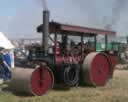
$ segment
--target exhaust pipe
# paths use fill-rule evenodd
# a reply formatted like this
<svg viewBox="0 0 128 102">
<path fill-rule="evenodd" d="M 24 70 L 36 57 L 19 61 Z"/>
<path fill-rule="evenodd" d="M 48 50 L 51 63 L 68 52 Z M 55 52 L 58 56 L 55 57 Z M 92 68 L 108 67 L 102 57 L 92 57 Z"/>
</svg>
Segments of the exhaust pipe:
<svg viewBox="0 0 128 102">
<path fill-rule="evenodd" d="M 42 45 L 44 49 L 44 55 L 47 56 L 48 48 L 48 43 L 49 29 L 49 11 L 48 10 L 44 10 L 43 13 L 43 32 L 42 30 L 43 34 Z"/>
</svg>

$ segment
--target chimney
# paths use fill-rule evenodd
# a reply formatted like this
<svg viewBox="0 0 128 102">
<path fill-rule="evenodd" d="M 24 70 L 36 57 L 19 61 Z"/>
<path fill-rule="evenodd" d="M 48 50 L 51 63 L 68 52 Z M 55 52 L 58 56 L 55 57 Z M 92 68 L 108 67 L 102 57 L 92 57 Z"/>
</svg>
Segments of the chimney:
<svg viewBox="0 0 128 102">
<path fill-rule="evenodd" d="M 48 43 L 49 29 L 49 11 L 48 10 L 44 10 L 43 13 L 43 32 L 42 30 L 43 34 L 42 45 L 44 49 L 44 55 L 47 56 L 48 48 Z"/>
</svg>

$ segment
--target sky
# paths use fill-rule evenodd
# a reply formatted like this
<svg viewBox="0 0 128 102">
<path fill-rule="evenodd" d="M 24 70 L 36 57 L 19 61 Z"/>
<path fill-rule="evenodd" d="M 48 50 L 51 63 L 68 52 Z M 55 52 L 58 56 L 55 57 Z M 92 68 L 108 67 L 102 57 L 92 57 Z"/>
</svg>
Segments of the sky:
<svg viewBox="0 0 128 102">
<path fill-rule="evenodd" d="M 50 11 L 50 20 L 53 20 L 58 22 L 71 24 L 84 26 L 89 27 L 103 28 L 107 25 L 110 25 L 110 28 L 116 31 L 118 36 L 123 36 L 128 35 L 128 12 L 127 14 L 128 6 L 128 0 L 47 0 L 47 4 L 48 8 Z M 37 38 L 42 36 L 36 32 L 36 27 L 41 24 L 42 20 L 42 16 L 43 6 L 41 0 L 0 0 L 0 31 L 6 34 L 9 38 L 13 39 L 24 38 Z"/>
</svg>

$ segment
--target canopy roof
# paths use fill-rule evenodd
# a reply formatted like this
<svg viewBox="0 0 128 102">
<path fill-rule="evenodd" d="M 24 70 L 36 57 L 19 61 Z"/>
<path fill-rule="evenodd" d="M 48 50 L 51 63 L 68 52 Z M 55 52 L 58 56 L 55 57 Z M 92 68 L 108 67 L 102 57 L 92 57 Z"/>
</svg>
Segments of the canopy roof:
<svg viewBox="0 0 128 102">
<path fill-rule="evenodd" d="M 10 40 L 1 32 L 0 33 L 0 47 L 2 47 L 6 49 L 13 49 L 14 47 Z"/>
<path fill-rule="evenodd" d="M 98 34 L 103 35 L 116 35 L 116 32 L 102 29 L 91 28 L 78 26 L 65 24 L 54 22 L 50 22 L 49 26 L 50 32 L 50 33 L 65 34 L 71 35 L 76 36 L 74 35 L 79 36 L 81 35 L 86 36 L 94 36 Z M 41 25 L 37 27 L 37 32 L 42 32 L 43 24 L 41 24 Z"/>
</svg>

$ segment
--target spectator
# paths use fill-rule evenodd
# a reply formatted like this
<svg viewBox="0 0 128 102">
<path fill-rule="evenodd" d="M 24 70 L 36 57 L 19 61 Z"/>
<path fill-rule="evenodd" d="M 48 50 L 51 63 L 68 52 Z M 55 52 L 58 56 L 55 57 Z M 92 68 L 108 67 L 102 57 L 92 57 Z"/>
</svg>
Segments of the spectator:
<svg viewBox="0 0 128 102">
<path fill-rule="evenodd" d="M 5 74 L 5 68 L 9 69 L 8 70 L 8 72 L 11 72 L 12 71 L 8 64 L 7 63 L 4 58 L 4 48 L 0 47 L 0 84 L 4 83 L 3 82 L 4 72 Z"/>
</svg>

